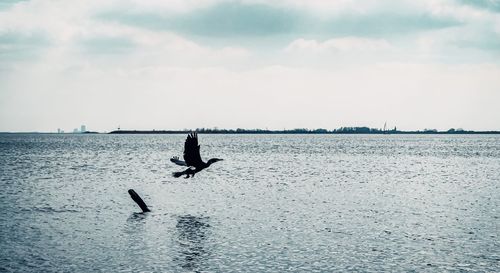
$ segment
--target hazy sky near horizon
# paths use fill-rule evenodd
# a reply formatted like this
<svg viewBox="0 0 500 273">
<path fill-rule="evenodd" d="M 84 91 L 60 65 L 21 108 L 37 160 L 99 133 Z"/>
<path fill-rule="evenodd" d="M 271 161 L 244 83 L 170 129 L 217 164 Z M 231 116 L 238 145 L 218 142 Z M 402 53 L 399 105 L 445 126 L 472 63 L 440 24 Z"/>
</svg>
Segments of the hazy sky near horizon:
<svg viewBox="0 0 500 273">
<path fill-rule="evenodd" d="M 476 130 L 500 130 L 500 0 L 341 0 L 335 1 L 289 0 L 263 1 L 195 0 L 72 0 L 2 0 L 0 4 L 0 131 L 55 131 L 59 128 L 69 131 L 85 123 L 90 130 L 109 131 L 120 127 L 124 129 L 176 129 L 204 127 L 289 129 L 294 128 L 336 128 L 342 126 L 367 126 L 379 128 L 385 123 L 405 130 L 431 128 L 441 129 L 460 128 Z"/>
</svg>

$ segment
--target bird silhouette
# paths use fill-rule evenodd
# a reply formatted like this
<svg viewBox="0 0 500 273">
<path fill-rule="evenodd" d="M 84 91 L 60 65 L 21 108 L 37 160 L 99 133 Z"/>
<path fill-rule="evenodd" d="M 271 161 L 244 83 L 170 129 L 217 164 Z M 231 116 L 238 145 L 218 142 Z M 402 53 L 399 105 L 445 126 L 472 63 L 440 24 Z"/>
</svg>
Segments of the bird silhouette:
<svg viewBox="0 0 500 273">
<path fill-rule="evenodd" d="M 178 165 L 183 166 L 187 166 L 188 168 L 181 172 L 173 172 L 173 176 L 177 178 L 183 176 L 181 175 L 186 175 L 185 178 L 194 177 L 195 174 L 208 167 L 212 164 L 219 161 L 224 159 L 214 158 L 210 159 L 206 162 L 203 162 L 200 155 L 200 146 L 198 143 L 197 133 L 193 132 L 188 135 L 185 142 L 183 155 L 184 161 L 181 160 L 177 157 L 171 157 L 170 161 Z"/>
</svg>

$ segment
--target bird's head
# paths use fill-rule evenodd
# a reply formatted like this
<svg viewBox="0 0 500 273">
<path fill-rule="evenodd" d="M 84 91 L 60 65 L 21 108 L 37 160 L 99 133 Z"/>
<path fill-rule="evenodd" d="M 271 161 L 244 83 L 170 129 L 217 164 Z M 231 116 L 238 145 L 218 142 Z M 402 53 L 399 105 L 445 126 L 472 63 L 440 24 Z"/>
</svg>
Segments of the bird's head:
<svg viewBox="0 0 500 273">
<path fill-rule="evenodd" d="M 209 159 L 207 163 L 208 165 L 212 165 L 210 164 L 220 161 L 224 160 L 223 159 L 215 158 L 211 158 L 213 159 Z"/>
</svg>

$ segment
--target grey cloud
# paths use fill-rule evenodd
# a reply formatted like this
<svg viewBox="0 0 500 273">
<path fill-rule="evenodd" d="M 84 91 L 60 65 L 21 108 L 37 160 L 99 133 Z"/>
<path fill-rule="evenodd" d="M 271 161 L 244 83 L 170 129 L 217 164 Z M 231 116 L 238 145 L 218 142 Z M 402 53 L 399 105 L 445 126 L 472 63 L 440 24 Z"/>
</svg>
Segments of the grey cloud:
<svg viewBox="0 0 500 273">
<path fill-rule="evenodd" d="M 486 33 L 490 35 L 481 35 L 481 37 L 478 37 L 474 39 L 462 39 L 454 42 L 453 44 L 459 47 L 466 48 L 472 48 L 486 51 L 495 52 L 496 54 L 500 53 L 500 35 L 495 33 Z"/>
<path fill-rule="evenodd" d="M 12 32 L 7 32 L 5 33 L 0 33 L 0 60 L 6 61 L 7 60 L 20 60 L 37 57 L 41 50 L 42 50 L 48 47 L 50 44 L 49 38 L 41 33 L 28 34 L 24 34 Z"/>
<path fill-rule="evenodd" d="M 18 3 L 27 2 L 30 0 L 1 0 L 0 3 L 0 10 L 7 9 Z"/>
<path fill-rule="evenodd" d="M 490 10 L 496 12 L 500 12 L 500 1 L 498 0 L 457 0 L 458 2 L 459 3 L 484 9 Z"/>
<path fill-rule="evenodd" d="M 446 28 L 460 25 L 462 23 L 450 18 L 440 18 L 425 14 L 412 14 L 406 15 L 394 13 L 389 14 L 377 14 L 362 16 L 355 16 L 349 15 L 333 18 L 327 21 L 324 25 L 325 31 L 330 34 L 343 35 L 372 36 L 386 37 L 408 33 L 412 33 L 429 30 Z"/>
<path fill-rule="evenodd" d="M 230 3 L 222 3 L 205 8 L 193 10 L 185 14 L 141 13 L 119 12 L 115 11 L 101 14 L 97 17 L 103 20 L 113 21 L 150 29 L 172 31 L 187 35 L 203 36 L 223 38 L 242 37 L 261 37 L 283 35 L 313 37 L 317 38 L 346 35 L 357 36 L 382 36 L 444 28 L 461 24 L 459 22 L 450 18 L 440 18 L 424 13 L 400 14 L 396 12 L 392 13 L 356 14 L 350 13 L 319 19 L 313 14 L 306 11 L 288 8 L 283 8 L 261 4 L 245 4 L 232 2 Z"/>
</svg>

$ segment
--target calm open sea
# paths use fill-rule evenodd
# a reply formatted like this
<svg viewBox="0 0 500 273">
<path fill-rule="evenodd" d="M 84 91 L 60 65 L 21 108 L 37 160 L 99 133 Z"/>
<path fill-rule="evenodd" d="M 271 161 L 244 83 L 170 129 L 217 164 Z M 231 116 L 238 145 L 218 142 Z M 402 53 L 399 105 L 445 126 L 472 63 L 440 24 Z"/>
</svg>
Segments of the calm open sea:
<svg viewBox="0 0 500 273">
<path fill-rule="evenodd" d="M 224 160 L 197 174 L 193 179 L 173 178 L 171 172 L 184 169 L 169 162 L 170 156 L 182 156 L 185 135 L 78 135 L 0 134 L 0 272 L 246 272 L 427 271 L 431 272 L 460 271 L 499 272 L 500 266 L 500 136 L 390 135 L 199 135 L 202 158 L 218 157 Z M 126 191 L 134 188 L 153 210 L 143 215 Z"/>
</svg>

